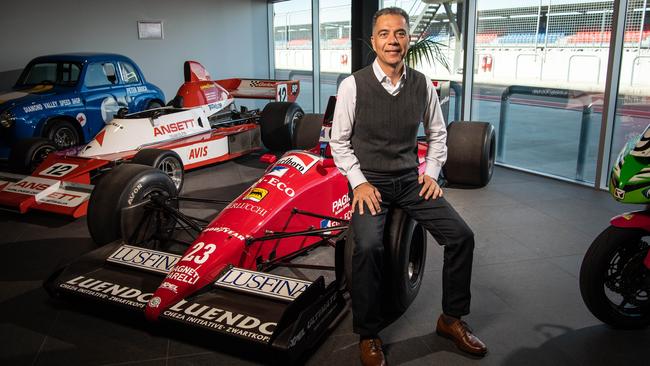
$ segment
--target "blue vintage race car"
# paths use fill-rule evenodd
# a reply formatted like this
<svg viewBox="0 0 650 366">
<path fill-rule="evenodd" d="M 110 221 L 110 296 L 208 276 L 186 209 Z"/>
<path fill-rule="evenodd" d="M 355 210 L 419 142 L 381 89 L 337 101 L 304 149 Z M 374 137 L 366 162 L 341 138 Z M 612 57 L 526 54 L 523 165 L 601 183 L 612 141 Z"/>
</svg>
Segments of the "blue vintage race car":
<svg viewBox="0 0 650 366">
<path fill-rule="evenodd" d="M 87 142 L 91 139 L 111 120 L 118 109 L 126 107 L 131 112 L 135 112 L 164 106 L 164 95 L 161 89 L 147 82 L 138 66 L 129 58 L 116 54 L 79 53 L 52 55 L 35 58 L 25 68 L 10 92 L 0 92 L 0 160 L 8 157 L 12 145 L 19 140 L 34 137 L 43 137 L 51 139 L 60 149 Z"/>
</svg>

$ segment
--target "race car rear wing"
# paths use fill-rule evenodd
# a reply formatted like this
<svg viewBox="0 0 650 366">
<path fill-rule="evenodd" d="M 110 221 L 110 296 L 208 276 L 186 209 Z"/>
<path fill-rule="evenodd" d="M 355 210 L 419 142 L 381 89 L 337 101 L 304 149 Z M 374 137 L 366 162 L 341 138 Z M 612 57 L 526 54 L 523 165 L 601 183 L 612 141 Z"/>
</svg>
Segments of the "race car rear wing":
<svg viewBox="0 0 650 366">
<path fill-rule="evenodd" d="M 238 98 L 261 99 L 270 99 L 282 102 L 295 102 L 298 96 L 300 89 L 298 80 L 282 80 L 260 79 L 248 79 L 232 78 L 230 79 L 216 80 L 216 82 L 223 87 L 233 96 Z"/>
<path fill-rule="evenodd" d="M 238 340 L 282 356 L 291 362 L 317 343 L 346 306 L 337 280 L 326 286 L 322 275 L 312 282 L 260 272 L 240 269 L 229 266 L 209 285 L 162 311 L 158 321 L 162 324 L 190 328 L 197 332 L 206 332 L 231 341 Z M 52 296 L 64 296 L 96 301 L 143 313 L 147 306 L 158 306 L 150 300 L 159 286 L 170 291 L 176 291 L 174 284 L 164 282 L 165 276 L 181 259 L 180 255 L 127 245 L 119 242 L 114 242 L 87 254 L 56 272 L 43 285 Z M 271 278 L 277 285 L 270 292 L 269 287 L 256 289 L 250 284 L 240 285 L 246 276 L 255 280 Z M 282 281 L 288 282 L 284 288 Z"/>
</svg>

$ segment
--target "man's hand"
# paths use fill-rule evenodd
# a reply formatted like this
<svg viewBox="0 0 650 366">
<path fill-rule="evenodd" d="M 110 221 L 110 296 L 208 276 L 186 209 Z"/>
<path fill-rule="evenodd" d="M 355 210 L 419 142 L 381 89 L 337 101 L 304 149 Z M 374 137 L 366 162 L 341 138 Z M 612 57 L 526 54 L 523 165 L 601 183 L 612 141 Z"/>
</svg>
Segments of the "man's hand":
<svg viewBox="0 0 650 366">
<path fill-rule="evenodd" d="M 352 210 L 354 213 L 357 203 L 359 207 L 359 214 L 362 215 L 364 214 L 364 202 L 368 207 L 371 214 L 374 215 L 381 210 L 380 206 L 381 198 L 380 192 L 372 185 L 367 182 L 363 183 L 354 188 L 353 193 Z"/>
<path fill-rule="evenodd" d="M 421 191 L 419 193 L 419 197 L 424 195 L 424 199 L 427 200 L 431 198 L 435 199 L 442 196 L 443 194 L 442 190 L 434 179 L 427 175 L 423 174 L 418 176 L 418 181 L 420 185 L 422 185 Z"/>
</svg>

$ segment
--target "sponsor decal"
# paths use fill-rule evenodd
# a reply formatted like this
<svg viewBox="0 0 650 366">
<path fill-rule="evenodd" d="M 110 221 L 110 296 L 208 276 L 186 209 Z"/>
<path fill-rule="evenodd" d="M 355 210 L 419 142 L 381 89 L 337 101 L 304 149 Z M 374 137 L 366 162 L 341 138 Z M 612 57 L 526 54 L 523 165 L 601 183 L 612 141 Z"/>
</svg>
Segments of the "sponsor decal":
<svg viewBox="0 0 650 366">
<path fill-rule="evenodd" d="M 614 194 L 617 199 L 624 199 L 625 195 L 625 191 L 621 189 L 615 187 Z"/>
<path fill-rule="evenodd" d="M 149 300 L 154 295 L 151 293 L 143 293 L 141 290 L 88 277 L 82 276 L 78 276 L 59 285 L 60 288 L 78 293 L 95 297 L 112 302 L 128 306 L 139 309 L 144 309 Z"/>
<path fill-rule="evenodd" d="M 130 87 L 126 88 L 126 90 L 127 94 L 131 95 L 132 94 L 136 94 L 148 91 L 148 90 L 147 86 L 138 86 L 136 87 Z"/>
<path fill-rule="evenodd" d="M 43 176 L 47 176 L 60 178 L 66 175 L 79 166 L 80 165 L 74 164 L 60 163 L 56 163 L 41 171 L 39 175 Z"/>
<path fill-rule="evenodd" d="M 347 193 L 345 193 L 339 198 L 332 202 L 332 211 L 334 215 L 338 215 L 342 212 L 350 207 L 350 199 Z"/>
<path fill-rule="evenodd" d="M 288 187 L 285 183 L 281 182 L 278 178 L 272 177 L 265 177 L 262 181 L 267 183 L 272 186 L 276 187 L 279 190 L 283 192 L 288 196 L 291 197 L 295 196 L 295 192 L 292 188 Z"/>
<path fill-rule="evenodd" d="M 89 193 L 60 189 L 47 195 L 42 197 L 37 197 L 36 201 L 39 203 L 44 203 L 51 204 L 68 207 L 76 207 L 86 201 L 90 195 Z"/>
<path fill-rule="evenodd" d="M 152 308 L 156 308 L 160 305 L 161 301 L 161 298 L 156 296 L 156 297 L 151 298 L 151 299 L 148 304 L 148 306 Z"/>
<path fill-rule="evenodd" d="M 26 113 L 31 113 L 50 109 L 80 105 L 82 104 L 80 98 L 76 97 L 77 98 L 69 98 L 58 100 L 35 104 L 23 107 L 23 111 Z"/>
<path fill-rule="evenodd" d="M 174 293 L 177 293 L 178 291 L 178 286 L 168 282 L 163 282 L 160 286 L 161 289 L 165 289 L 170 291 Z"/>
<path fill-rule="evenodd" d="M 322 219 L 320 223 L 320 228 L 322 229 L 327 228 L 331 228 L 336 227 L 341 225 L 341 223 L 337 221 L 335 221 L 328 219 Z M 328 235 L 331 234 L 331 231 L 327 231 L 322 234 Z"/>
<path fill-rule="evenodd" d="M 194 118 L 186 120 L 175 122 L 164 125 L 154 127 L 154 137 L 161 136 L 174 133 L 183 131 L 194 127 Z"/>
<path fill-rule="evenodd" d="M 50 179 L 28 176 L 19 181 L 8 185 L 2 190 L 8 192 L 17 193 L 36 196 L 36 199 L 41 199 L 56 191 L 60 185 L 60 181 Z"/>
<path fill-rule="evenodd" d="M 141 190 L 143 186 L 142 183 L 139 183 L 131 192 L 128 197 L 127 202 L 130 205 L 132 205 L 136 195 Z"/>
<path fill-rule="evenodd" d="M 267 342 L 278 324 L 274 322 L 264 322 L 258 318 L 246 314 L 238 313 L 198 303 L 187 302 L 186 300 L 180 300 L 179 302 L 167 310 L 163 312 L 163 316 L 169 318 L 186 322 L 201 326 L 205 328 L 235 335 L 244 338 L 248 338 L 262 342 Z"/>
<path fill-rule="evenodd" d="M 260 80 L 252 80 L 249 82 L 249 86 L 252 87 L 273 87 L 275 86 L 275 82 L 274 81 Z"/>
<path fill-rule="evenodd" d="M 308 288 L 311 282 L 265 273 L 246 270 L 238 268 L 232 268 L 222 276 L 214 283 L 216 286 L 228 288 L 256 294 L 277 299 L 293 301 Z"/>
<path fill-rule="evenodd" d="M 195 284 L 198 280 L 200 276 L 198 274 L 194 268 L 183 265 L 175 266 L 166 278 L 169 279 L 187 283 L 191 285 Z"/>
<path fill-rule="evenodd" d="M 240 240 L 245 240 L 245 237 L 237 232 L 227 227 L 209 227 L 203 230 L 203 232 L 223 232 L 227 234 L 232 237 L 236 238 Z"/>
<path fill-rule="evenodd" d="M 205 157 L 208 155 L 208 146 L 204 146 L 202 147 L 192 148 L 190 149 L 190 153 L 188 159 L 192 160 L 200 158 Z"/>
<path fill-rule="evenodd" d="M 79 123 L 82 127 L 86 125 L 87 119 L 84 113 L 78 113 L 75 118 Z"/>
<path fill-rule="evenodd" d="M 283 166 L 274 166 L 274 167 L 270 169 L 270 171 L 265 175 L 270 175 L 274 176 L 281 177 L 288 171 L 288 168 Z"/>
<path fill-rule="evenodd" d="M 280 159 L 276 162 L 276 166 L 279 165 L 284 165 L 293 168 L 297 170 L 302 174 L 308 171 L 320 158 L 304 153 L 291 153 L 293 154 L 284 157 Z"/>
<path fill-rule="evenodd" d="M 264 199 L 264 197 L 268 194 L 268 190 L 261 188 L 254 187 L 243 199 L 246 200 L 250 200 L 255 202 L 259 202 Z"/>
<path fill-rule="evenodd" d="M 336 300 L 336 293 L 333 293 L 315 314 L 309 318 L 304 328 L 303 328 L 294 336 L 289 340 L 288 348 L 292 348 L 304 337 L 307 332 L 310 332 L 321 326 L 323 322 L 331 312 L 335 310 Z"/>
<path fill-rule="evenodd" d="M 114 263 L 121 264 L 146 270 L 167 274 L 179 261 L 181 257 L 177 255 L 126 245 L 119 247 L 119 248 L 107 258 L 107 261 Z"/>
<path fill-rule="evenodd" d="M 298 85 L 294 83 L 294 84 L 291 85 L 291 94 L 294 95 L 298 92 Z"/>
<path fill-rule="evenodd" d="M 236 208 L 241 209 L 255 213 L 263 217 L 268 213 L 268 210 L 264 209 L 260 206 L 249 203 L 239 202 L 234 202 L 229 205 L 229 208 Z"/>
</svg>

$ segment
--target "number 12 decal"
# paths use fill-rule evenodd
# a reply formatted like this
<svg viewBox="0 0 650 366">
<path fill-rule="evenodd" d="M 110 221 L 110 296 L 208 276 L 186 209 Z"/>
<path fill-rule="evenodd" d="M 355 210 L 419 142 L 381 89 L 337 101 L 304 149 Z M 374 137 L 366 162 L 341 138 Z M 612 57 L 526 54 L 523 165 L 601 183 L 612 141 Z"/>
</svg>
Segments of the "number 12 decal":
<svg viewBox="0 0 650 366">
<path fill-rule="evenodd" d="M 207 244 L 207 245 L 203 242 L 199 242 L 195 244 L 193 250 L 183 257 L 182 261 L 192 261 L 197 264 L 202 264 L 206 262 L 209 257 L 209 255 L 213 253 L 216 249 L 216 244 Z M 204 250 L 201 256 L 196 254 L 202 249 Z"/>
<path fill-rule="evenodd" d="M 79 166 L 76 164 L 56 163 L 42 171 L 39 175 L 44 176 L 62 177 L 71 172 L 75 168 Z"/>
</svg>

